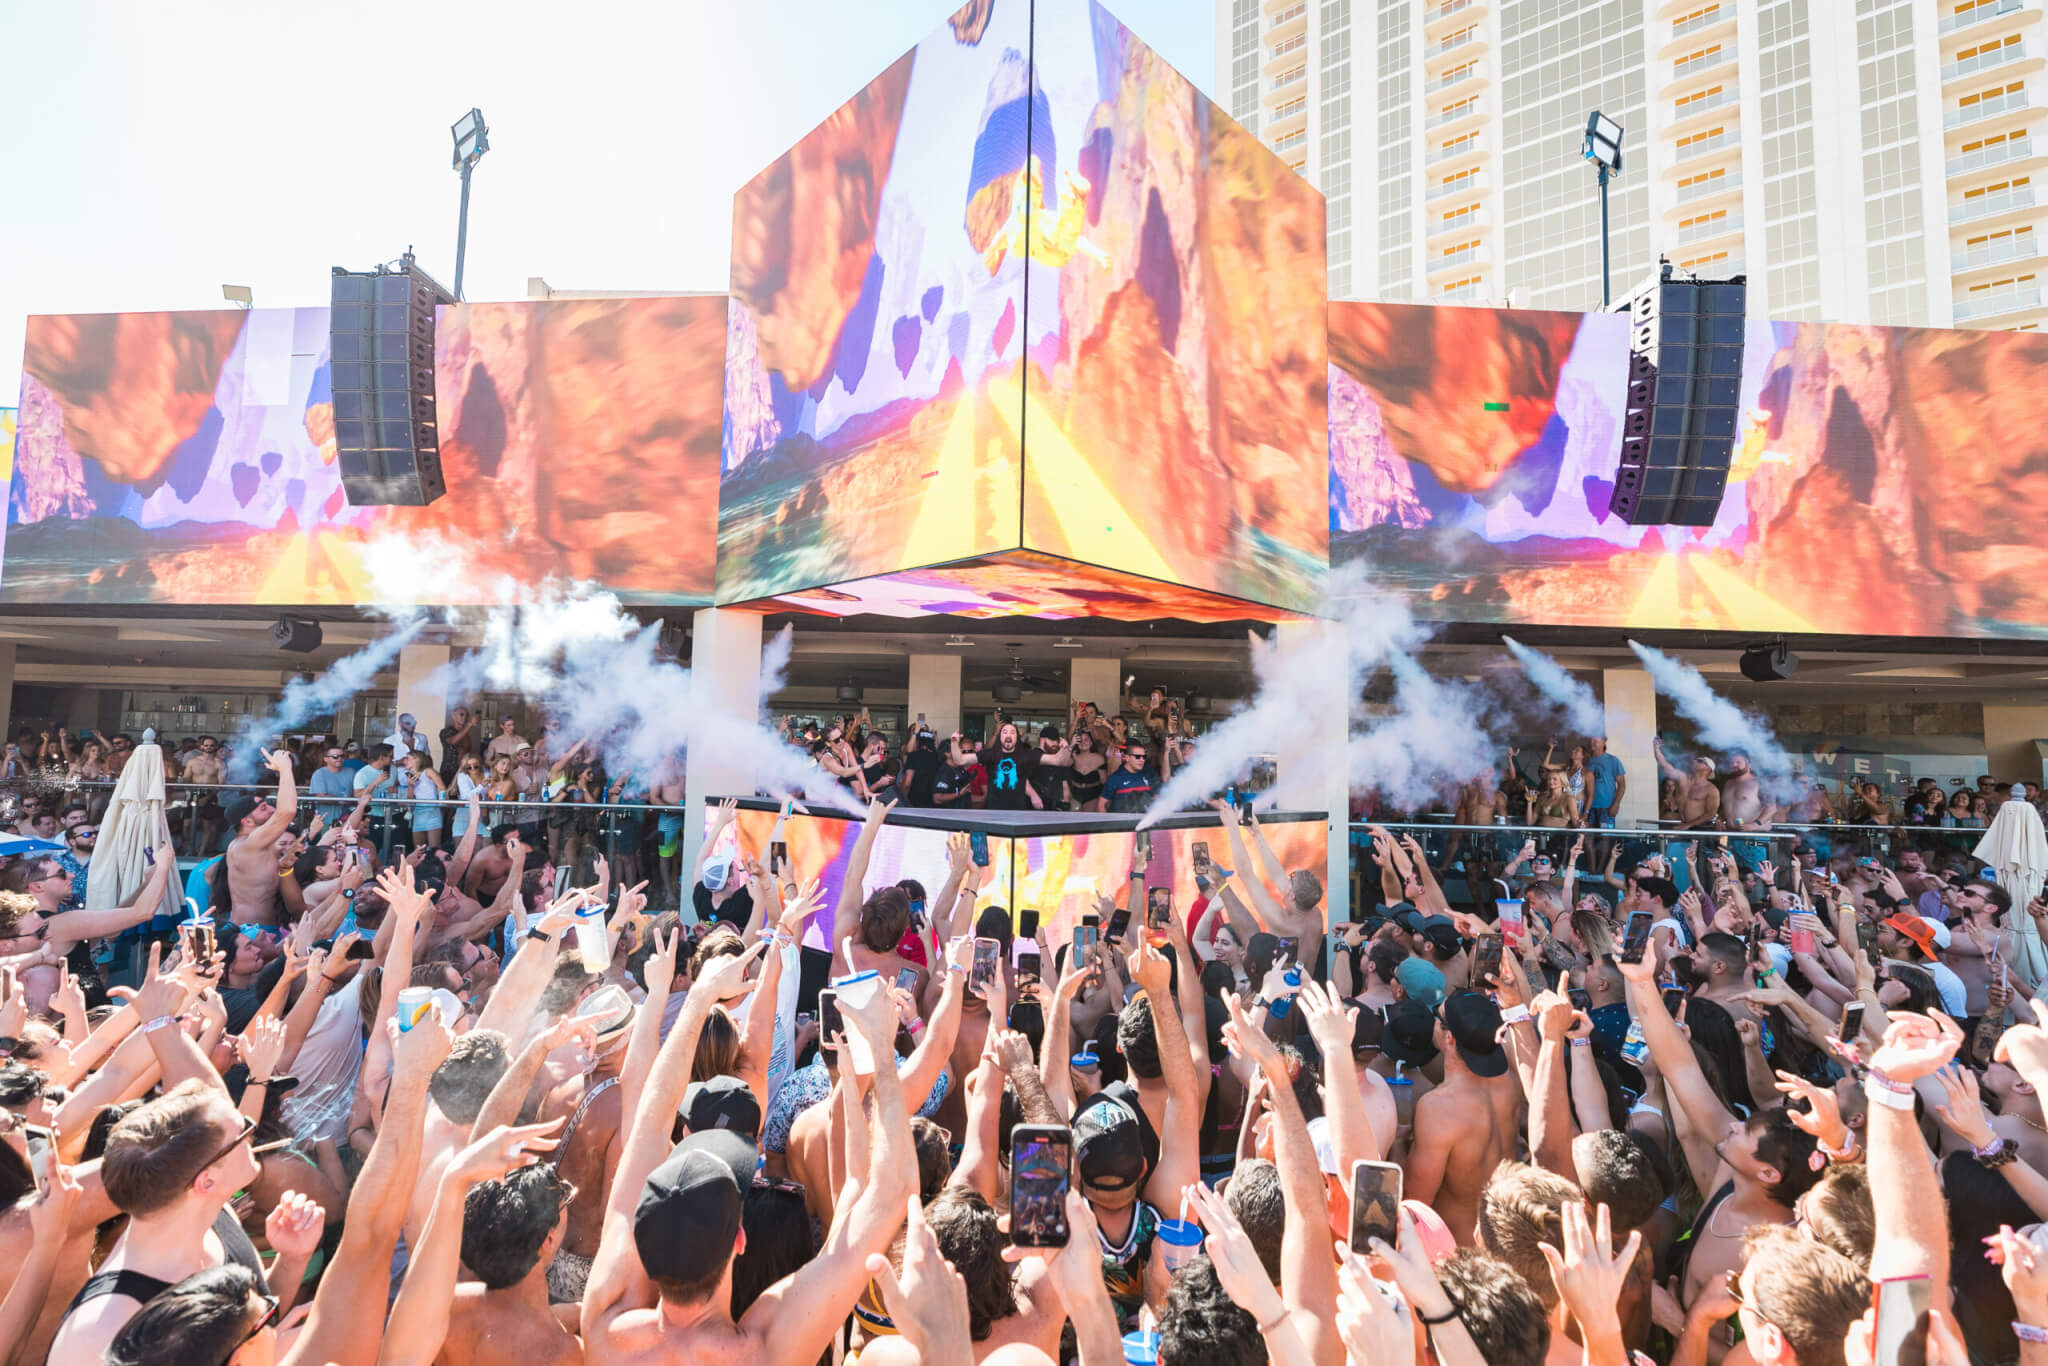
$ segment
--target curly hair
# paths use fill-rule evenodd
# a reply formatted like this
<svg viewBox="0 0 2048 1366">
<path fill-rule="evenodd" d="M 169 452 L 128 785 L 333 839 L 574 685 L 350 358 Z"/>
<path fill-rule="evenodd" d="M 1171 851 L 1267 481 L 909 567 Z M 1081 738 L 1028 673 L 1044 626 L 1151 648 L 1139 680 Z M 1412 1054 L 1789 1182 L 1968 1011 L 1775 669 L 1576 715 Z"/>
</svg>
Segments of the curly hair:
<svg viewBox="0 0 2048 1366">
<path fill-rule="evenodd" d="M 1558 1293 L 1540 1246 L 1547 1244 L 1562 1253 L 1562 1211 L 1566 1205 L 1586 1198 L 1577 1185 L 1545 1169 L 1514 1161 L 1501 1162 L 1482 1191 L 1477 1223 L 1478 1242 L 1488 1251 L 1501 1259 L 1527 1282 L 1547 1311 L 1557 1303 Z"/>
<path fill-rule="evenodd" d="M 948 1187 L 925 1206 L 926 1218 L 940 1251 L 959 1273 L 967 1285 L 971 1340 L 978 1342 L 986 1340 L 995 1321 L 1013 1316 L 1018 1312 L 1012 1273 L 1000 1256 L 1006 1240 L 998 1231 L 996 1213 L 979 1193 L 958 1185 Z"/>
</svg>

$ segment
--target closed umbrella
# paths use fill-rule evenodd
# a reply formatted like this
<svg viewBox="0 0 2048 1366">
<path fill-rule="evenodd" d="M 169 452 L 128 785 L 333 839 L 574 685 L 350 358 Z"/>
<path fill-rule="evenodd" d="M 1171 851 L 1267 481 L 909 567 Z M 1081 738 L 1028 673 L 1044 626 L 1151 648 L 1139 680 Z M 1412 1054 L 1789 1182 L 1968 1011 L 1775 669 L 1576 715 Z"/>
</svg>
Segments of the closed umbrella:
<svg viewBox="0 0 2048 1366">
<path fill-rule="evenodd" d="M 2048 956 L 2033 918 L 2025 909 L 2039 895 L 2048 870 L 2048 832 L 2044 832 L 2042 817 L 2027 800 L 2013 799 L 2000 804 L 1993 822 L 1972 854 L 1982 865 L 1991 869 L 1995 878 L 2011 897 L 2013 911 L 2007 919 L 2016 933 L 2018 947 L 2014 964 L 2029 981 L 2038 983 L 2048 976 Z"/>
<path fill-rule="evenodd" d="M 162 752 L 150 734 L 133 750 L 118 779 L 110 804 L 98 825 L 99 832 L 90 863 L 86 897 L 86 909 L 107 909 L 132 904 L 141 892 L 150 871 L 143 850 L 158 850 L 170 844 Z M 181 880 L 172 876 L 165 885 L 164 903 L 156 915 L 176 920 L 184 911 Z"/>
</svg>

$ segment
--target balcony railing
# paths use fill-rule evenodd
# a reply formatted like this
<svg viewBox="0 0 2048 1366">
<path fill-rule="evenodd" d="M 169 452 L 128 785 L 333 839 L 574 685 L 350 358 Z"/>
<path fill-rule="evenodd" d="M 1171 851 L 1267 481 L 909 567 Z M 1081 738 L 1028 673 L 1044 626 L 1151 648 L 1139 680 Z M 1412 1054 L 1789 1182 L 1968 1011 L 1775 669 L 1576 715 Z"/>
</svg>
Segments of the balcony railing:
<svg viewBox="0 0 2048 1366">
<path fill-rule="evenodd" d="M 1681 227 L 1676 234 L 1676 243 L 1686 244 L 1741 231 L 1743 226 L 1743 215 L 1731 214 L 1725 217 Z"/>
<path fill-rule="evenodd" d="M 1942 69 L 1942 80 L 1946 82 L 1980 71 L 2022 59 L 2026 56 L 2026 45 L 2022 43 L 2005 43 L 1944 65 Z"/>
<path fill-rule="evenodd" d="M 1429 25 L 1473 7 L 1479 0 L 1445 0 L 1445 2 L 1425 11 L 1424 24 Z"/>
<path fill-rule="evenodd" d="M 1468 80 L 1479 78 L 1485 73 L 1477 64 L 1460 67 L 1426 83 L 1423 88 L 1425 94 L 1432 94 Z"/>
<path fill-rule="evenodd" d="M 1481 144 L 1477 138 L 1456 143 L 1447 147 L 1440 147 L 1432 151 L 1426 160 L 1425 165 L 1433 165 L 1459 157 L 1476 153 L 1481 149 Z"/>
<path fill-rule="evenodd" d="M 2001 93 L 1946 112 L 1943 126 L 1950 128 L 1961 126 L 2015 110 L 2029 107 L 2030 101 L 2026 89 Z"/>
<path fill-rule="evenodd" d="M 1479 227 L 1479 219 L 1476 208 L 1470 212 L 1461 212 L 1454 218 L 1448 220 L 1436 219 L 1427 226 L 1425 235 L 1430 239 L 1449 233 L 1462 232 L 1468 235 Z"/>
<path fill-rule="evenodd" d="M 1951 223 L 1959 223 L 2034 205 L 2036 201 L 2034 187 L 2029 185 L 2000 190 L 1966 199 L 1951 207 L 1949 218 Z"/>
<path fill-rule="evenodd" d="M 1681 120 L 1735 103 L 1739 102 L 1740 94 L 1739 89 L 1723 89 L 1713 96 L 1679 104 L 1674 107 L 1672 116 L 1674 120 Z"/>
<path fill-rule="evenodd" d="M 1674 40 L 1712 27 L 1727 21 L 1731 16 L 1729 12 L 1717 8 L 1712 12 L 1674 22 L 1671 35 Z"/>
<path fill-rule="evenodd" d="M 2023 8 L 2023 0 L 1995 0 L 1993 4 L 1979 5 L 1972 9 L 1945 17 L 1940 21 L 1939 30 L 1942 34 L 1954 32 L 1997 16 L 2014 12 Z"/>
<path fill-rule="evenodd" d="M 1305 113 L 1305 98 L 1295 98 L 1284 103 L 1274 109 L 1269 118 L 1274 122 L 1280 122 Z"/>
<path fill-rule="evenodd" d="M 1273 78 L 1269 88 L 1273 92 L 1281 91 L 1306 81 L 1306 68 L 1303 66 L 1281 74 Z"/>
<path fill-rule="evenodd" d="M 1687 80 L 1735 63 L 1736 58 L 1733 52 L 1725 50 L 1705 56 L 1682 60 L 1673 64 L 1672 77 L 1674 81 Z"/>
<path fill-rule="evenodd" d="M 1275 28 L 1283 26 L 1304 15 L 1306 11 L 1306 4 L 1304 0 L 1285 9 L 1273 16 L 1270 27 Z"/>
<path fill-rule="evenodd" d="M 1308 133 L 1303 129 L 1277 139 L 1271 145 L 1273 150 L 1277 153 L 1288 151 L 1305 143 Z"/>
<path fill-rule="evenodd" d="M 1678 149 L 1674 157 L 1674 161 L 1681 162 L 1700 157 L 1737 144 L 1739 139 L 1731 134 L 1724 132 L 1713 137 L 1692 143 Z"/>
<path fill-rule="evenodd" d="M 1483 114 L 1484 110 L 1476 101 L 1447 109 L 1427 119 L 1424 125 L 1425 130 L 1437 128 L 1457 121 Z"/>
<path fill-rule="evenodd" d="M 1426 48 L 1424 53 L 1429 58 L 1447 53 L 1477 41 L 1479 36 L 1478 32 L 1475 28 L 1456 33 Z"/>
<path fill-rule="evenodd" d="M 1477 262 L 1482 254 L 1482 247 L 1474 245 L 1429 259 L 1428 271 L 1433 274 L 1449 269 L 1467 267 Z"/>
<path fill-rule="evenodd" d="M 1949 159 L 1946 164 L 1946 175 L 1953 177 L 1986 167 L 2003 164 L 2009 161 L 2024 159 L 2032 156 L 2030 137 L 2023 136 L 1984 146 Z"/>
<path fill-rule="evenodd" d="M 2042 302 L 2041 290 L 2037 285 L 2024 288 L 1978 291 L 1956 300 L 1955 317 L 1958 321 L 1979 319 L 2038 308 Z"/>
<path fill-rule="evenodd" d="M 1307 42 L 1305 33 L 1283 41 L 1270 49 L 1268 53 L 1269 60 L 1276 59 L 1305 47 Z"/>
<path fill-rule="evenodd" d="M 1742 186 L 1742 178 L 1738 171 L 1679 187 L 1676 194 L 1676 203 L 1686 203 L 1738 189 Z"/>
<path fill-rule="evenodd" d="M 1433 201 L 1447 196 L 1475 194 L 1481 193 L 1484 188 L 1484 179 L 1480 176 L 1469 176 L 1448 184 L 1438 183 L 1431 186 L 1426 193 L 1425 202 Z"/>
<path fill-rule="evenodd" d="M 1481 284 L 1471 283 L 1441 292 L 1434 297 L 1440 301 L 1457 302 L 1481 298 Z"/>
<path fill-rule="evenodd" d="M 1952 255 L 1952 270 L 1959 272 L 2012 261 L 2036 258 L 2040 252 L 2031 232 L 1970 248 Z"/>
</svg>

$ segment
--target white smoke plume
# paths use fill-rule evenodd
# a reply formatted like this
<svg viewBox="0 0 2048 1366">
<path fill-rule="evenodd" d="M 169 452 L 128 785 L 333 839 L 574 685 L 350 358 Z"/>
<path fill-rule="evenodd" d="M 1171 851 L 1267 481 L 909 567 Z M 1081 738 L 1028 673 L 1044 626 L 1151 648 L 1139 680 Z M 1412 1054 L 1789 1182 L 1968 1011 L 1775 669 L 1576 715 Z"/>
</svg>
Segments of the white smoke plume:
<svg viewBox="0 0 2048 1366">
<path fill-rule="evenodd" d="M 396 630 L 335 663 L 319 676 L 294 680 L 286 686 L 277 705 L 268 711 L 248 714 L 233 737 L 228 776 L 238 781 L 252 780 L 261 768 L 261 749 L 277 737 L 297 731 L 308 719 L 329 714 L 367 687 L 428 624 L 427 616 L 412 610 L 395 618 Z"/>
<path fill-rule="evenodd" d="M 1394 806 L 1422 807 L 1490 767 L 1496 742 L 1486 719 L 1492 707 L 1469 685 L 1432 678 L 1413 658 L 1429 631 L 1415 620 L 1403 597 L 1370 589 L 1362 565 L 1337 570 L 1317 616 L 1328 619 L 1323 630 L 1277 633 L 1270 644 L 1253 637 L 1254 695 L 1242 709 L 1203 735 L 1194 759 L 1163 786 L 1140 826 L 1201 801 L 1207 795 L 1241 778 L 1253 759 L 1272 755 L 1278 762 L 1279 784 L 1261 799 L 1284 807 L 1321 808 L 1340 773 L 1349 791 L 1376 790 Z M 1376 708 L 1363 701 L 1367 680 L 1382 669 L 1391 672 L 1393 687 L 1390 703 Z M 1336 747 L 1325 740 L 1324 718 L 1345 716 L 1347 744 Z"/>
<path fill-rule="evenodd" d="M 760 715 L 735 716 L 689 668 L 661 652 L 661 623 L 640 623 L 611 592 L 590 584 L 550 579 L 536 586 L 502 577 L 484 594 L 499 605 L 450 611 L 447 618 L 459 629 L 481 630 L 481 646 L 453 660 L 435 683 L 453 700 L 487 690 L 517 693 L 546 712 L 555 728 L 549 747 L 557 759 L 580 739 L 600 758 L 609 777 L 631 772 L 652 783 L 686 756 L 715 767 L 752 774 L 754 788 L 773 796 L 795 795 L 856 814 L 860 808 L 834 778 L 762 725 Z M 385 538 L 364 556 L 379 598 L 418 595 L 420 584 L 470 584 L 458 545 Z M 763 650 L 763 696 L 779 685 L 791 651 L 786 632 Z"/>
<path fill-rule="evenodd" d="M 1631 640 L 1628 644 L 1645 665 L 1658 691 L 1670 698 L 1676 711 L 1695 725 L 1701 743 L 1712 749 L 1745 755 L 1768 798 L 1783 801 L 1792 794 L 1793 761 L 1765 721 L 1716 693 L 1696 669 L 1659 651 Z"/>
<path fill-rule="evenodd" d="M 1561 713 L 1571 730 L 1583 736 L 1596 737 L 1605 734 L 1605 710 L 1590 687 L 1572 675 L 1549 656 L 1524 645 L 1513 638 L 1503 635 L 1502 642 L 1521 666 L 1529 681 L 1545 701 Z"/>
</svg>

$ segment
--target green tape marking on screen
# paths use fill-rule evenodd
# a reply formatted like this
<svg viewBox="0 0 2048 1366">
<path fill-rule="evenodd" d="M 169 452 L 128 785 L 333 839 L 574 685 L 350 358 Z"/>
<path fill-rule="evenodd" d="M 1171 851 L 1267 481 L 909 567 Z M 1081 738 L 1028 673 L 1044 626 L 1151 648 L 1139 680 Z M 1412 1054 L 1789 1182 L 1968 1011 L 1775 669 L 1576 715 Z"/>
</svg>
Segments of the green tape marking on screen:
<svg viewBox="0 0 2048 1366">
<path fill-rule="evenodd" d="M 1505 412 L 1509 410 L 1509 404 L 1505 402 L 1487 402 L 1483 404 L 1484 411 L 1493 412 Z"/>
</svg>

